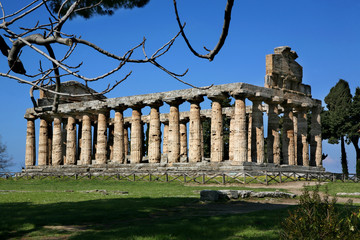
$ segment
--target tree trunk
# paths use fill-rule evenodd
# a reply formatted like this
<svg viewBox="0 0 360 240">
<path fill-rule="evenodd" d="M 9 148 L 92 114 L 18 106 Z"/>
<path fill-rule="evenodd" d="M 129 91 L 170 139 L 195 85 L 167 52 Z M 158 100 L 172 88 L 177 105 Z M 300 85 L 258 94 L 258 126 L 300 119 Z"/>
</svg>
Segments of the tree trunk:
<svg viewBox="0 0 360 240">
<path fill-rule="evenodd" d="M 341 157 L 342 171 L 345 176 L 348 177 L 348 170 L 347 159 L 345 147 L 345 143 L 344 136 L 341 136 Z"/>
<path fill-rule="evenodd" d="M 356 154 L 356 173 L 357 177 L 360 177 L 360 149 L 358 144 L 359 142 L 359 136 L 353 136 L 352 138 L 351 136 L 351 141 L 353 144 L 355 148 Z"/>
</svg>

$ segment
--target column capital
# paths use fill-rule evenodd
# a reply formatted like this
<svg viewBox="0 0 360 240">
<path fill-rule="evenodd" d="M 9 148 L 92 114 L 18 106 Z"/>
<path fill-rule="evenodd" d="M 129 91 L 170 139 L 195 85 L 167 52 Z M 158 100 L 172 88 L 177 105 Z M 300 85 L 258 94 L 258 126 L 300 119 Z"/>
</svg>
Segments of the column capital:
<svg viewBox="0 0 360 240">
<path fill-rule="evenodd" d="M 152 108 L 156 107 L 157 108 L 163 106 L 163 101 L 159 99 L 149 99 L 151 100 L 147 100 L 143 102 L 146 106 L 148 106 Z"/>
<path fill-rule="evenodd" d="M 229 96 L 229 94 L 225 92 L 221 92 L 217 93 L 209 93 L 207 96 L 207 98 L 211 100 L 211 101 L 215 101 L 217 102 L 227 99 Z"/>
<path fill-rule="evenodd" d="M 170 98 L 164 99 L 164 103 L 165 102 L 171 106 L 177 106 L 184 102 L 185 100 L 183 98 L 179 97 L 172 97 L 174 98 Z"/>
<path fill-rule="evenodd" d="M 114 111 L 123 111 L 127 109 L 128 107 L 128 106 L 124 104 L 120 104 L 112 109 L 116 110 Z"/>
<path fill-rule="evenodd" d="M 180 123 L 185 123 L 189 122 L 189 118 L 187 115 L 186 117 L 182 117 L 180 120 Z"/>
<path fill-rule="evenodd" d="M 198 104 L 204 101 L 204 100 L 203 96 L 199 95 L 201 96 L 194 96 L 186 98 L 186 102 L 187 101 L 192 104 Z"/>
</svg>

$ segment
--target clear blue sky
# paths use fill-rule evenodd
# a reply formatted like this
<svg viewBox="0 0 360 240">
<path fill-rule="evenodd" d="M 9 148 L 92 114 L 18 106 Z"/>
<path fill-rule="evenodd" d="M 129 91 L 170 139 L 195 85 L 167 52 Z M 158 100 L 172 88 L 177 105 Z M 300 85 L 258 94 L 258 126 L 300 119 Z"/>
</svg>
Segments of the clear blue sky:
<svg viewBox="0 0 360 240">
<path fill-rule="evenodd" d="M 171 70 L 180 73 L 189 67 L 189 72 L 184 80 L 199 86 L 237 82 L 242 82 L 263 86 L 265 73 L 265 55 L 272 53 L 275 47 L 288 45 L 299 54 L 298 62 L 303 66 L 304 74 L 303 83 L 311 85 L 313 97 L 322 100 L 341 77 L 349 82 L 353 94 L 356 86 L 360 86 L 360 16 L 360 0 L 305 0 L 301 1 L 289 0 L 242 0 L 235 1 L 229 35 L 223 48 L 213 62 L 196 58 L 186 48 L 183 40 L 179 38 L 167 55 L 158 61 Z M 112 17 L 98 17 L 88 20 L 77 18 L 69 22 L 63 29 L 66 33 L 75 34 L 117 54 L 122 54 L 141 41 L 144 35 L 147 39 L 147 51 L 149 55 L 175 35 L 178 29 L 171 0 L 163 1 L 153 0 L 143 8 L 132 10 L 118 10 Z M 0 103 L 0 133 L 3 142 L 7 144 L 9 153 L 13 156 L 15 165 L 11 170 L 18 171 L 24 165 L 26 126 L 26 121 L 23 117 L 26 109 L 32 106 L 29 96 L 29 87 L 9 79 L 1 78 Z M 215 0 L 179 1 L 178 6 L 182 20 L 187 22 L 186 31 L 195 48 L 202 52 L 203 47 L 212 48 L 216 43 L 222 27 L 225 1 Z M 115 97 L 189 88 L 171 78 L 163 72 L 150 65 L 128 64 L 124 70 L 101 83 L 92 85 L 93 89 L 100 90 L 113 79 L 120 79 L 133 69 L 132 76 L 106 97 Z M 83 61 L 82 74 L 92 77 L 117 66 L 116 62 L 103 57 L 95 52 L 79 46 L 70 61 L 74 63 Z M 323 141 L 323 152 L 330 155 L 323 163 L 328 171 L 340 172 L 340 145 L 330 145 Z M 41 58 L 30 49 L 24 48 L 22 58 L 28 73 L 36 73 Z M 7 14 L 20 8 L 25 1 L 13 1 L 7 0 L 2 2 Z M 20 25 L 31 27 L 37 20 L 46 21 L 47 17 L 41 10 Z M 353 146 L 349 144 L 347 148 L 350 172 L 355 172 L 355 157 Z M 0 60 L 0 72 L 8 72 L 6 58 Z M 59 55 L 65 48 L 60 46 L 56 50 Z M 182 109 L 187 110 L 189 106 L 185 104 Z M 142 50 L 137 54 L 141 56 Z"/>
</svg>

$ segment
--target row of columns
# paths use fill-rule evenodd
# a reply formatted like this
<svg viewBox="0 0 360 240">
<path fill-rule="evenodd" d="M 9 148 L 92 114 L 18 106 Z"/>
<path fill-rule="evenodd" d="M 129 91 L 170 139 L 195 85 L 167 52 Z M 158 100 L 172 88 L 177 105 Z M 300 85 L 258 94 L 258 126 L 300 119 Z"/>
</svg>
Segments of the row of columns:
<svg viewBox="0 0 360 240">
<path fill-rule="evenodd" d="M 251 162 L 280 164 L 280 158 L 284 159 L 282 164 L 307 166 L 312 165 L 321 166 L 321 159 L 322 155 L 321 142 L 320 106 L 312 107 L 312 118 L 310 148 L 310 155 L 307 137 L 307 130 L 306 108 L 297 108 L 291 104 L 272 101 L 265 101 L 268 105 L 268 127 L 266 153 L 265 157 L 265 148 L 263 114 L 262 103 L 264 99 L 253 97 L 248 98 L 253 102 L 252 113 L 247 115 L 245 101 L 247 96 L 240 94 L 236 94 L 233 114 L 230 121 L 229 152 L 229 160 L 235 163 Z M 108 110 L 97 111 L 97 123 L 94 127 L 94 134 L 92 139 L 92 113 L 84 113 L 80 116 L 81 122 L 79 126 L 78 138 L 76 138 L 77 125 L 75 116 L 67 116 L 66 139 L 61 126 L 63 121 L 60 115 L 53 116 L 53 125 L 50 120 L 40 119 L 39 145 L 38 152 L 38 165 L 51 165 L 59 165 L 63 164 L 70 165 L 80 164 L 85 165 L 91 164 L 95 150 L 96 164 L 106 164 L 110 157 L 112 163 L 124 164 L 129 150 L 128 130 L 125 126 L 123 112 L 126 108 L 122 105 L 115 109 L 115 116 L 113 122 L 113 134 L 112 145 L 108 146 Z M 193 163 L 202 161 L 203 157 L 202 126 L 200 112 L 200 104 L 203 100 L 202 96 L 186 99 L 190 102 L 189 123 L 189 130 L 187 135 L 186 122 L 180 121 L 179 106 L 185 100 L 179 99 L 171 99 L 164 101 L 170 105 L 170 112 L 168 118 L 168 124 L 164 124 L 163 139 L 163 153 L 167 153 L 168 164 L 179 162 L 182 157 L 188 157 L 188 162 Z M 224 149 L 223 138 L 223 118 L 221 102 L 227 95 L 207 96 L 212 100 L 211 121 L 211 141 L 210 162 L 223 162 Z M 149 124 L 148 153 L 148 162 L 153 163 L 161 162 L 161 127 L 159 107 L 163 104 L 160 100 L 146 104 L 151 107 Z M 130 163 L 141 163 L 143 156 L 143 131 L 141 119 L 141 109 L 145 104 L 132 105 Z M 26 166 L 35 165 L 35 118 L 28 118 L 26 146 Z M 279 103 L 283 109 L 283 131 L 281 136 L 280 130 Z M 111 147 L 111 156 L 107 153 Z M 187 152 L 187 140 L 189 148 Z"/>
</svg>

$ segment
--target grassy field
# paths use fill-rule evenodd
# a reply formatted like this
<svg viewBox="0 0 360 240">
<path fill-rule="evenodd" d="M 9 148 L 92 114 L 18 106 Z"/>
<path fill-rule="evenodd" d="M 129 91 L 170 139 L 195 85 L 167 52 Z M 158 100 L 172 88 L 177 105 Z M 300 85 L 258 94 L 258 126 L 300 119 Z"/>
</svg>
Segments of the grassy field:
<svg viewBox="0 0 360 240">
<path fill-rule="evenodd" d="M 199 202 L 199 191 L 203 189 L 247 189 L 242 187 L 227 187 L 185 186 L 179 183 L 137 182 L 119 182 L 115 180 L 21 180 L 0 180 L 0 239 L 20 239 L 24 237 L 28 239 L 45 239 L 50 236 L 56 239 L 211 239 L 238 239 L 243 237 L 247 239 L 277 239 L 281 220 L 287 214 L 287 210 L 273 211 L 265 211 L 245 214 L 209 215 L 208 211 L 210 207 L 226 203 L 211 203 L 205 204 Z"/>
<path fill-rule="evenodd" d="M 195 185 L 187 186 L 181 183 L 137 182 L 119 182 L 115 180 L 69 180 L 56 179 L 32 180 L 0 180 L 0 239 L 163 239 L 278 239 L 282 220 L 287 216 L 288 209 L 266 210 L 243 214 L 235 214 L 227 211 L 223 215 L 211 213 L 213 209 L 227 205 L 231 209 L 231 203 L 199 203 L 199 192 L 204 189 L 247 189 L 241 186 L 207 186 Z M 344 185 L 340 187 L 342 192 L 355 189 L 356 185 Z M 329 192 L 337 191 L 337 184 L 329 185 Z M 263 189 L 259 188 L 255 191 L 270 191 L 276 189 Z"/>
</svg>

